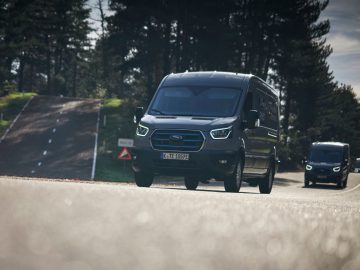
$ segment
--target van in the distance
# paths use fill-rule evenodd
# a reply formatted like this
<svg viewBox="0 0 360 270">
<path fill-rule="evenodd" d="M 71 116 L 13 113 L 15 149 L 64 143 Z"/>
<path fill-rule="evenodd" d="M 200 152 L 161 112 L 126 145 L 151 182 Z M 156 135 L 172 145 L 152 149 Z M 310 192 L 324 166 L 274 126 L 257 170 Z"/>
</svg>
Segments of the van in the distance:
<svg viewBox="0 0 360 270">
<path fill-rule="evenodd" d="M 192 190 L 196 189 L 199 182 L 212 178 L 224 182 L 225 190 L 229 192 L 238 192 L 243 180 L 248 182 L 253 186 L 258 185 L 260 193 L 271 193 L 274 178 L 277 168 L 277 146 L 279 139 L 279 93 L 261 79 L 253 75 L 223 72 L 187 72 L 178 74 L 171 74 L 165 77 L 160 84 L 145 113 L 141 108 L 137 108 L 134 118 L 137 125 L 133 158 L 133 166 L 136 184 L 141 187 L 150 187 L 155 175 L 170 175 L 183 176 L 186 188 Z"/>
<path fill-rule="evenodd" d="M 356 173 L 360 173 L 360 158 L 357 158 L 355 162 L 354 171 Z"/>
<path fill-rule="evenodd" d="M 305 163 L 305 167 L 304 186 L 308 187 L 311 181 L 314 185 L 317 183 L 335 183 L 340 188 L 345 188 L 347 185 L 347 181 L 350 168 L 350 149 L 349 144 L 337 142 L 314 142 L 311 146 L 308 159 Z"/>
</svg>

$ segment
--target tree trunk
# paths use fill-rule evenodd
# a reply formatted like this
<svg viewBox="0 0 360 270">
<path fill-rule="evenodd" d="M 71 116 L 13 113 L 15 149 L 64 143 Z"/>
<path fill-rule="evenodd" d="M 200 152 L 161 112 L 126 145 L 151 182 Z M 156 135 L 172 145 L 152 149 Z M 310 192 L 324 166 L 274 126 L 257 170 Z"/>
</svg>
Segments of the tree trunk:
<svg viewBox="0 0 360 270">
<path fill-rule="evenodd" d="M 73 97 L 76 97 L 76 94 L 77 90 L 76 92 L 77 82 L 77 65 L 78 67 L 77 61 L 77 57 L 75 56 L 74 70 L 73 73 L 73 79 L 72 94 Z"/>
<path fill-rule="evenodd" d="M 292 93 L 291 86 L 289 83 L 287 86 L 287 92 L 285 100 L 284 116 L 283 123 L 283 128 L 285 137 L 284 140 L 285 145 L 287 143 L 287 139 L 289 135 L 289 120 L 291 108 Z"/>
<path fill-rule="evenodd" d="M 47 47 L 46 60 L 46 66 L 47 84 L 47 94 L 51 95 L 52 93 L 51 80 L 52 82 L 51 69 L 51 55 L 50 42 L 48 37 L 46 38 L 48 49 Z"/>
<path fill-rule="evenodd" d="M 171 57 L 170 52 L 170 43 L 171 25 L 171 19 L 169 18 L 167 18 L 166 25 L 164 42 L 165 48 L 163 52 L 163 76 L 164 76 L 170 73 L 170 61 Z"/>
<path fill-rule="evenodd" d="M 24 56 L 21 56 L 20 59 L 19 71 L 18 76 L 18 90 L 19 92 L 23 92 L 23 88 L 24 78 L 23 73 L 24 75 L 24 69 L 25 63 Z"/>
</svg>

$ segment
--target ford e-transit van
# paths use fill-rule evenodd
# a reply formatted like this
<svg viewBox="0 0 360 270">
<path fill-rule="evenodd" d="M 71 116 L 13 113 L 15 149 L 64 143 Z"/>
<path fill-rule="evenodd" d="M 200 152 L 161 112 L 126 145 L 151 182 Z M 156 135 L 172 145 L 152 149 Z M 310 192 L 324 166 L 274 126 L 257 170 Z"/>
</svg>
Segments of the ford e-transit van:
<svg viewBox="0 0 360 270">
<path fill-rule="evenodd" d="M 160 84 L 145 113 L 140 107 L 136 110 L 134 118 L 137 125 L 133 158 L 133 166 L 136 184 L 141 187 L 149 187 L 152 183 L 155 175 L 171 175 L 184 176 L 186 189 L 195 190 L 199 182 L 212 178 L 224 182 L 225 190 L 229 192 L 238 192 L 243 180 L 248 182 L 253 186 L 259 185 L 260 193 L 271 193 L 274 176 L 277 169 L 277 146 L 279 138 L 279 93 L 257 76 L 234 73 L 220 72 L 186 72 L 178 74 L 171 74 L 165 77 Z"/>
<path fill-rule="evenodd" d="M 308 187 L 311 181 L 314 185 L 317 183 L 335 183 L 340 188 L 345 188 L 347 185 L 347 181 L 350 168 L 350 149 L 349 144 L 337 142 L 316 142 L 311 145 L 309 153 L 309 157 L 306 162 L 304 180 L 304 186 Z"/>
</svg>

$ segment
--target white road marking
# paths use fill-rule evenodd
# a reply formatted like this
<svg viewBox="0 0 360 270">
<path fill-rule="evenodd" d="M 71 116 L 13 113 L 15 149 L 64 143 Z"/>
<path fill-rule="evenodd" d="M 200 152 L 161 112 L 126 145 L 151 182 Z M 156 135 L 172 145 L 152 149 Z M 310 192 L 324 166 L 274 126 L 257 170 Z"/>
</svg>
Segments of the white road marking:
<svg viewBox="0 0 360 270">
<path fill-rule="evenodd" d="M 51 144 L 52 143 L 52 139 L 49 139 L 48 142 L 48 144 Z"/>
<path fill-rule="evenodd" d="M 27 102 L 24 106 L 20 112 L 12 122 L 5 132 L 4 134 L 0 139 L 0 143 L 4 140 L 7 135 L 14 125 L 22 113 L 29 104 L 34 97 L 33 95 Z"/>
<path fill-rule="evenodd" d="M 56 132 L 56 128 L 53 128 L 52 132 L 55 133 Z"/>
<path fill-rule="evenodd" d="M 38 164 L 39 168 L 42 164 L 42 162 L 38 162 L 37 166 Z"/>
<path fill-rule="evenodd" d="M 43 151 L 43 154 L 44 156 L 47 155 L 47 150 Z"/>
<path fill-rule="evenodd" d="M 97 121 L 95 137 L 95 142 L 93 158 L 93 162 L 91 176 L 91 180 L 94 180 L 95 175 L 95 171 L 97 155 L 97 151 L 98 135 L 99 126 L 100 116 L 100 102 L 99 104 L 99 108 L 98 112 Z"/>
<path fill-rule="evenodd" d="M 342 194 L 351 192 L 359 188 L 360 186 L 360 184 L 359 184 L 354 187 L 348 190 L 343 191 L 343 192 L 336 193 L 333 195 L 342 195 Z"/>
</svg>

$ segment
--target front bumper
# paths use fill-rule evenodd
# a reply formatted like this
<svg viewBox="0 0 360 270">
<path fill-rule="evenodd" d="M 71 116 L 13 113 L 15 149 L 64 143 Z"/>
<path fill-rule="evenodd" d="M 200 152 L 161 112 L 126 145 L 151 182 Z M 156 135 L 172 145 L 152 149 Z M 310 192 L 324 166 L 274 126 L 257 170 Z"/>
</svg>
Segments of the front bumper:
<svg viewBox="0 0 360 270">
<path fill-rule="evenodd" d="M 190 157 L 188 161 L 178 160 L 165 160 L 161 159 L 161 153 L 166 152 L 177 152 L 175 151 L 158 151 L 150 148 L 146 149 L 137 149 L 135 148 L 133 152 L 133 170 L 136 172 L 145 172 L 162 175 L 187 176 L 187 175 L 209 177 L 222 177 L 230 175 L 234 172 L 239 153 L 235 151 L 208 150 L 204 149 L 198 152 L 189 152 Z"/>
<path fill-rule="evenodd" d="M 340 172 L 333 172 L 329 174 L 323 174 L 315 173 L 311 171 L 305 171 L 305 180 L 312 181 L 314 181 L 324 183 L 337 183 L 342 180 L 343 176 L 343 174 L 340 170 Z"/>
</svg>

